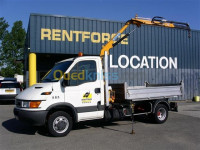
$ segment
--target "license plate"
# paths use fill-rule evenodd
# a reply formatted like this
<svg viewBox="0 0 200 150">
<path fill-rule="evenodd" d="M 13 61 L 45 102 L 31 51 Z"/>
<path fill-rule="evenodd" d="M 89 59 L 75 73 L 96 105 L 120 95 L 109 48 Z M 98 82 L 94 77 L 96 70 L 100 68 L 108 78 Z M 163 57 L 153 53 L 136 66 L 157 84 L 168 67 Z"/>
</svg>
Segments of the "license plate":
<svg viewBox="0 0 200 150">
<path fill-rule="evenodd" d="M 5 92 L 10 93 L 14 92 L 14 90 L 5 90 Z"/>
</svg>

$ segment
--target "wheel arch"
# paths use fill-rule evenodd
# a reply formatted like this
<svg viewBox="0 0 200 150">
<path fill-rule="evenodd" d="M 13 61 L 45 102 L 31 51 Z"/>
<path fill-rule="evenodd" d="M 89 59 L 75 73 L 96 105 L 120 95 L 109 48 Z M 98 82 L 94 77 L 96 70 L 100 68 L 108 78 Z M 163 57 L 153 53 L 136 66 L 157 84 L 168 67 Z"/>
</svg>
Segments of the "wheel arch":
<svg viewBox="0 0 200 150">
<path fill-rule="evenodd" d="M 166 106 L 169 112 L 170 108 L 170 106 L 168 102 L 168 99 L 162 99 L 160 100 L 156 100 L 156 101 L 153 106 L 153 110 L 152 113 L 155 113 L 155 110 L 158 104 L 162 104 Z"/>
<path fill-rule="evenodd" d="M 47 117 L 54 112 L 59 111 L 63 111 L 69 113 L 69 114 L 72 118 L 74 122 L 78 122 L 78 117 L 76 108 L 71 104 L 70 103 L 62 102 L 61 103 L 57 103 L 50 106 L 46 109 L 48 112 Z"/>
</svg>

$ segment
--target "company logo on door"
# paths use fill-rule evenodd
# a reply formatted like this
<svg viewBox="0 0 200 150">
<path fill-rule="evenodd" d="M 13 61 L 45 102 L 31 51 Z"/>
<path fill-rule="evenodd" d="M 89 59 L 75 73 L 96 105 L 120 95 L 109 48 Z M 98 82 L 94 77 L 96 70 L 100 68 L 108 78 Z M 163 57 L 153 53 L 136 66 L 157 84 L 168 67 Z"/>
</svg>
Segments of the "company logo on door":
<svg viewBox="0 0 200 150">
<path fill-rule="evenodd" d="M 150 68 L 154 68 L 159 69 L 157 68 L 166 69 L 177 69 L 177 57 L 171 58 L 173 57 L 169 57 L 161 56 L 163 57 L 151 56 L 146 56 L 140 57 L 136 55 L 134 55 L 129 58 L 129 57 L 125 55 L 121 55 L 118 57 L 118 61 L 117 64 L 114 64 L 113 61 L 113 57 L 114 56 L 110 55 L 110 68 L 126 68 L 130 66 L 130 67 L 134 69 L 145 68 L 149 69 Z"/>
<path fill-rule="evenodd" d="M 92 99 L 92 94 L 90 92 L 86 92 L 85 94 L 84 92 L 82 99 L 81 98 L 82 102 L 83 103 L 91 103 Z"/>
</svg>

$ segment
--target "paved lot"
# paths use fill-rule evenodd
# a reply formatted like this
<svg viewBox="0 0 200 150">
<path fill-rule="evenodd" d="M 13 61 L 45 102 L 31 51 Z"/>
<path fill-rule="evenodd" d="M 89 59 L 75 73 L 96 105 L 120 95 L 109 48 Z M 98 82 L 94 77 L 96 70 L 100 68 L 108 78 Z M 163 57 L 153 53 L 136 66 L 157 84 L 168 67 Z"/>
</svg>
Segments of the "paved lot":
<svg viewBox="0 0 200 150">
<path fill-rule="evenodd" d="M 154 150 L 158 149 L 167 150 L 196 150 L 200 149 L 200 103 L 181 103 L 179 107 L 180 112 L 170 112 L 168 121 L 164 124 L 160 125 L 150 123 L 146 120 L 142 118 L 138 118 L 136 121 L 135 126 L 136 135 L 130 135 L 131 127 L 131 123 L 129 120 L 125 121 L 120 121 L 107 125 L 102 124 L 98 122 L 92 122 L 84 124 L 80 124 L 75 130 L 71 131 L 69 135 L 65 137 L 57 138 L 51 137 L 42 129 L 36 129 L 30 126 L 21 123 L 15 120 L 12 112 L 14 105 L 10 104 L 8 105 L 6 104 L 0 105 L 0 120 L 1 124 L 0 129 L 0 149 L 3 150 L 10 149 L 60 149 L 81 150 L 79 149 L 87 150 L 91 149 L 96 150 L 102 150 L 113 149 L 117 150 L 128 149 L 140 150 L 147 149 Z"/>
</svg>

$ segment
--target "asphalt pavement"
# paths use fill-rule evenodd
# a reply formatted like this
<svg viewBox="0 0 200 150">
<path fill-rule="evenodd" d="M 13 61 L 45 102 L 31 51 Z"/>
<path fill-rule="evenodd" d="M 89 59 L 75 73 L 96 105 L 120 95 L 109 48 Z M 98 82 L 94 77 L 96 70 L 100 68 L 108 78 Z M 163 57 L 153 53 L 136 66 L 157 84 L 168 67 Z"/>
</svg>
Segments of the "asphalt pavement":
<svg viewBox="0 0 200 150">
<path fill-rule="evenodd" d="M 155 124 L 143 117 L 137 117 L 135 122 L 134 127 L 136 133 L 134 135 L 130 134 L 132 125 L 130 120 L 119 121 L 108 124 L 104 124 L 99 121 L 88 122 L 86 123 L 81 123 L 65 137 L 56 138 L 51 136 L 46 132 L 44 128 L 36 128 L 22 123 L 14 119 L 13 111 L 14 105 L 12 104 L 0 104 L 0 120 L 1 124 L 0 129 L 0 150 L 25 149 L 55 149 L 60 150 L 64 149 L 75 150 L 122 150 L 131 150 L 129 149 L 139 150 L 196 150 L 200 149 L 200 103 L 181 102 L 179 105 L 179 112 L 170 112 L 169 117 L 166 123 L 162 124 Z"/>
</svg>

